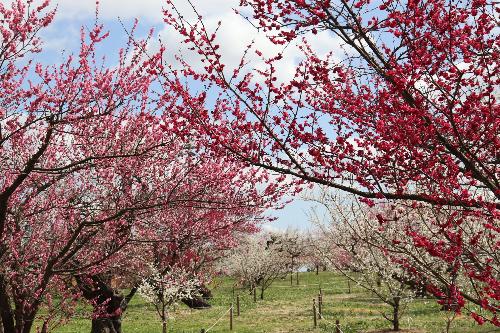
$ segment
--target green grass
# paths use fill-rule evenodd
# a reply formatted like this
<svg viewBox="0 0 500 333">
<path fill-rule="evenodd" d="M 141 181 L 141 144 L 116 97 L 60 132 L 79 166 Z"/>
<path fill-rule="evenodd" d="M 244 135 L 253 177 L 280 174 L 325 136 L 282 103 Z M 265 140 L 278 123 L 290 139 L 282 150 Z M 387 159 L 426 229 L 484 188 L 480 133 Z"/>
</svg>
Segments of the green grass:
<svg viewBox="0 0 500 333">
<path fill-rule="evenodd" d="M 379 311 L 387 309 L 383 303 L 377 301 L 368 293 L 357 287 L 353 287 L 352 292 L 348 295 L 346 279 L 336 274 L 328 272 L 321 272 L 318 276 L 313 273 L 300 273 L 300 285 L 290 286 L 290 279 L 278 280 L 266 291 L 264 301 L 253 302 L 253 298 L 247 290 L 239 289 L 234 290 L 240 295 L 241 316 L 237 317 L 235 312 L 233 332 L 244 333 L 271 332 L 335 332 L 333 323 L 338 319 L 344 333 L 370 332 L 390 328 L 390 323 L 382 318 Z M 202 328 L 207 329 L 222 316 L 222 318 L 209 332 L 213 333 L 229 332 L 229 315 L 225 313 L 231 302 L 235 302 L 232 296 L 233 280 L 229 278 L 215 279 L 211 287 L 214 294 L 212 308 L 205 310 L 192 310 L 183 305 L 179 306 L 172 314 L 173 318 L 169 322 L 169 332 L 199 333 Z M 431 333 L 441 332 L 445 325 L 445 317 L 434 300 L 416 300 L 409 307 L 401 322 L 402 329 L 412 329 L 406 332 Z M 161 332 L 161 324 L 152 306 L 148 305 L 139 297 L 135 297 L 123 318 L 123 333 L 152 333 Z M 55 331 L 58 333 L 90 333 L 90 321 L 88 317 L 88 308 L 82 307 L 78 309 L 77 316 L 66 325 Z M 475 333 L 500 332 L 492 326 L 478 326 L 469 318 L 464 315 L 458 317 L 453 323 L 452 333 Z M 313 330 L 312 301 L 317 296 L 320 283 L 323 290 L 323 313 L 325 318 L 318 321 L 318 327 Z"/>
</svg>

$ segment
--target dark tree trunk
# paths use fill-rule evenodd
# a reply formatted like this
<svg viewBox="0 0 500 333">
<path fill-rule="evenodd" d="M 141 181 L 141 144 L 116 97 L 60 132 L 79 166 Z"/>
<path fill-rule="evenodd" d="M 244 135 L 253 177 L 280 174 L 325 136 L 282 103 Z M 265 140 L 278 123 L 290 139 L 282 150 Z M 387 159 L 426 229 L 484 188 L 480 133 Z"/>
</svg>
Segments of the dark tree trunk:
<svg viewBox="0 0 500 333">
<path fill-rule="evenodd" d="M 418 298 L 422 298 L 426 296 L 427 296 L 427 284 L 425 280 L 419 279 L 414 279 L 406 277 L 402 277 L 395 274 L 391 276 L 398 281 L 407 285 L 413 290 L 415 291 L 415 296 Z"/>
<path fill-rule="evenodd" d="M 19 330 L 20 332 L 25 333 L 30 333 L 34 322 L 35 316 L 35 315 L 37 312 L 36 310 L 31 313 L 23 316 L 22 320 L 23 320 L 22 330 Z"/>
<path fill-rule="evenodd" d="M 0 275 L 0 315 L 1 319 L 0 324 L 1 329 L 0 332 L 8 333 L 15 332 L 15 328 L 14 315 L 11 307 L 11 303 L 9 297 L 7 293 L 7 288 L 5 280 L 3 275 Z"/>
<path fill-rule="evenodd" d="M 21 304 L 11 301 L 7 292 L 7 285 L 3 276 L 0 275 L 0 333 L 30 333 L 38 307 L 36 304 L 33 308 L 30 312 L 23 312 L 24 308 Z"/>
<path fill-rule="evenodd" d="M 92 322 L 91 333 L 121 333 L 121 320 L 119 321 L 115 320 L 117 319 L 108 318 L 97 318 L 92 320 Z"/>
<path fill-rule="evenodd" d="M 440 310 L 443 311 L 458 311 L 460 308 L 461 307 L 457 304 L 448 304 L 446 303 L 442 305 Z"/>
<path fill-rule="evenodd" d="M 41 329 L 41 333 L 48 333 L 48 324 L 45 320 L 44 322 Z"/>
<path fill-rule="evenodd" d="M 92 275 L 94 276 L 76 276 L 75 278 L 81 291 L 83 296 L 93 304 L 94 308 L 94 312 L 92 322 L 91 333 L 122 333 L 121 328 L 121 320 L 122 314 L 126 309 L 128 303 L 135 293 L 137 289 L 136 287 L 132 288 L 130 294 L 126 297 L 109 286 L 104 276 Z"/>
<path fill-rule="evenodd" d="M 423 298 L 427 296 L 427 292 L 426 283 L 422 281 L 415 283 L 413 288 L 415 289 L 415 294 L 417 298 Z"/>
<path fill-rule="evenodd" d="M 263 284 L 261 287 L 260 298 L 262 300 L 264 300 L 264 293 L 265 289 Z"/>
<path fill-rule="evenodd" d="M 441 311 L 459 311 L 460 307 L 456 302 L 450 303 L 449 301 L 451 298 L 452 300 L 451 295 L 449 288 L 446 288 L 446 296 L 441 298 L 439 298 L 445 300 L 445 304 L 444 302 L 441 307 Z"/>
<path fill-rule="evenodd" d="M 316 265 L 316 275 L 319 275 L 319 265 Z"/>
<path fill-rule="evenodd" d="M 122 315 L 126 310 L 128 305 L 138 289 L 138 285 L 134 286 L 126 297 L 111 287 L 105 276 L 96 276 L 76 276 L 75 278 L 84 297 L 94 304 L 94 315 L 92 321 L 91 333 L 122 333 L 121 325 L 122 321 Z M 199 309 L 212 307 L 206 300 L 212 298 L 212 292 L 203 285 L 199 287 L 200 296 L 195 298 L 182 300 L 185 304 L 191 308 Z"/>
<path fill-rule="evenodd" d="M 395 331 L 399 331 L 400 329 L 399 317 L 400 303 L 400 297 L 394 297 L 393 300 L 394 301 L 393 308 L 393 321 L 392 319 L 393 326 L 393 330 Z"/>
<path fill-rule="evenodd" d="M 210 289 L 208 289 L 205 285 L 201 285 L 198 289 L 198 291 L 204 299 L 208 300 L 213 298 L 213 295 Z M 233 289 L 234 291 L 234 288 Z"/>
</svg>

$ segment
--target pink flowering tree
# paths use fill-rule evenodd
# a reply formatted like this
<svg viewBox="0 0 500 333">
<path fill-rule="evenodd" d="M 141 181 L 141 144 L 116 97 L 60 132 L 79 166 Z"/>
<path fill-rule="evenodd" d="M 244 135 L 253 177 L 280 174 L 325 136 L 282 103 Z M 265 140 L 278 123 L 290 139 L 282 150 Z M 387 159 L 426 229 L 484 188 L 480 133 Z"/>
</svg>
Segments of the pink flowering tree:
<svg viewBox="0 0 500 333">
<path fill-rule="evenodd" d="M 70 314 L 77 299 L 93 289 L 80 289 L 74 278 L 89 281 L 115 267 L 117 262 L 125 262 L 137 244 L 157 241 L 167 237 L 159 231 L 170 230 L 176 235 L 184 227 L 183 231 L 195 235 L 190 243 L 186 242 L 184 252 L 196 254 L 197 247 L 222 246 L 223 242 L 213 241 L 227 236 L 235 228 L 248 229 L 255 221 L 251 212 L 257 214 L 276 187 L 257 184 L 266 180 L 266 174 L 201 146 L 195 128 L 188 126 L 187 119 L 182 116 L 183 105 L 178 77 L 169 77 L 163 59 L 164 47 L 160 46 L 157 52 L 148 55 L 144 52 L 153 33 L 143 40 L 135 40 L 133 26 L 128 43 L 111 59 L 113 66 L 106 66 L 108 59 L 98 58 L 99 47 L 108 34 L 98 22 L 87 32 L 82 28 L 80 49 L 57 65 L 44 66 L 35 62 L 42 45 L 37 33 L 51 22 L 56 12 L 48 10 L 49 2 L 45 1 L 38 6 L 31 1 L 13 0 L 10 5 L 0 4 L 0 166 L 2 173 L 0 180 L 0 316 L 4 332 L 27 333 L 32 331 L 35 319 L 42 306 L 47 314 L 40 317 L 42 333 L 51 330 L 58 313 Z M 113 303 L 115 291 L 111 289 L 109 295 L 98 295 L 106 304 L 104 314 L 109 317 L 120 316 L 121 308 Z M 182 211 L 197 211 L 199 221 L 190 223 L 172 218 Z M 176 239 L 167 240 L 175 245 Z"/>
<path fill-rule="evenodd" d="M 201 16 L 194 22 L 189 22 L 174 10 L 165 11 L 165 20 L 184 37 L 184 42 L 202 57 L 202 66 L 183 61 L 184 73 L 210 87 L 219 97 L 215 103 L 207 103 L 205 90 L 185 113 L 204 130 L 210 141 L 248 163 L 294 177 L 297 181 L 320 184 L 360 196 L 368 206 L 379 200 L 400 200 L 414 206 L 429 204 L 438 209 L 456 208 L 463 213 L 454 215 L 438 226 L 443 243 L 436 243 L 418 232 L 405 235 L 438 260 L 457 263 L 454 269 L 464 269 L 480 286 L 478 297 L 470 297 L 454 284 L 446 286 L 447 291 L 453 289 L 468 301 L 482 306 L 490 314 L 476 317 L 500 325 L 497 315 L 500 296 L 498 268 L 494 265 L 495 257 L 480 261 L 474 252 L 468 253 L 470 264 L 459 261 L 465 241 L 462 233 L 458 231 L 466 216 L 476 216 L 478 238 L 489 237 L 498 245 L 500 195 L 498 175 L 499 124 L 498 117 L 499 109 L 495 93 L 498 82 L 498 44 L 497 25 L 498 9 L 492 1 L 472 0 L 458 3 L 438 0 L 399 2 L 394 1 L 296 0 L 242 0 L 240 13 L 267 34 L 271 42 L 284 47 L 297 42 L 303 53 L 303 60 L 296 66 L 294 78 L 287 80 L 278 79 L 282 53 L 269 57 L 250 46 L 237 68 L 228 68 L 222 61 L 216 33 L 205 29 Z M 316 53 L 310 43 L 319 32 L 331 36 L 332 52 L 324 57 Z M 249 55 L 255 53 L 263 59 L 257 68 L 252 68 Z M 206 111 L 200 110 L 200 102 L 205 102 Z"/>
<path fill-rule="evenodd" d="M 149 279 L 150 265 L 154 266 L 158 274 L 169 274 L 171 267 L 177 267 L 188 273 L 199 282 L 197 293 L 203 295 L 210 292 L 203 286 L 211 277 L 211 264 L 226 250 L 236 245 L 234 234 L 253 232 L 261 221 L 263 208 L 268 206 L 266 199 L 255 187 L 250 179 L 256 179 L 255 173 L 250 169 L 246 172 L 239 170 L 238 165 L 225 163 L 220 158 L 193 166 L 180 183 L 176 176 L 175 191 L 168 194 L 171 199 L 162 206 L 142 214 L 134 221 L 126 246 L 110 260 L 91 270 L 77 272 L 76 279 L 80 290 L 93 307 L 92 332 L 98 333 L 105 329 L 120 332 L 122 317 L 130 301 L 135 295 L 142 281 Z M 200 296 L 182 299 L 189 307 L 198 308 L 210 306 Z M 130 288 L 130 292 L 125 296 L 112 283 L 112 276 L 122 280 L 122 287 Z"/>
</svg>

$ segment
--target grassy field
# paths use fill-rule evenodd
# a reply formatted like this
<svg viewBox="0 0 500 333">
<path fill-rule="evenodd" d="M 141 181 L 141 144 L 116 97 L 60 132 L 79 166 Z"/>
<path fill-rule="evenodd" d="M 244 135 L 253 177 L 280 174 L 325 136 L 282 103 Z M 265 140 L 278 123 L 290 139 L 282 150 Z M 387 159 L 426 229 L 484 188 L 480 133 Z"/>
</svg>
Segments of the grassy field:
<svg viewBox="0 0 500 333">
<path fill-rule="evenodd" d="M 391 327 L 389 322 L 385 321 L 379 312 L 385 308 L 384 304 L 375 300 L 371 295 L 354 286 L 349 295 L 345 278 L 331 272 L 320 272 L 319 276 L 312 273 L 300 273 L 298 285 L 290 286 L 290 279 L 278 280 L 267 290 L 263 301 L 253 302 L 253 297 L 245 290 L 236 289 L 235 294 L 240 294 L 241 314 L 238 318 L 235 314 L 233 332 L 246 333 L 269 332 L 335 332 L 334 323 L 336 319 L 340 320 L 342 332 L 347 333 L 370 332 L 380 332 Z M 226 311 L 234 300 L 232 296 L 233 282 L 230 278 L 222 278 L 214 281 L 211 287 L 214 294 L 211 310 L 192 310 L 181 304 L 172 314 L 173 318 L 169 322 L 169 332 L 199 333 L 203 327 L 211 333 L 229 332 L 229 315 Z M 401 322 L 403 332 L 434 333 L 442 332 L 445 325 L 445 317 L 434 300 L 416 300 L 409 307 Z M 161 324 L 152 307 L 137 296 L 131 303 L 124 317 L 123 327 L 124 333 L 152 333 L 161 332 Z M 55 332 L 62 333 L 90 333 L 90 321 L 88 317 L 88 309 L 81 307 L 77 317 Z M 473 333 L 500 332 L 493 326 L 478 326 L 465 316 L 459 316 L 452 324 L 452 333 Z M 318 321 L 318 327 L 313 329 L 312 300 L 318 293 L 320 283 L 323 291 L 323 309 L 324 319 Z"/>
</svg>

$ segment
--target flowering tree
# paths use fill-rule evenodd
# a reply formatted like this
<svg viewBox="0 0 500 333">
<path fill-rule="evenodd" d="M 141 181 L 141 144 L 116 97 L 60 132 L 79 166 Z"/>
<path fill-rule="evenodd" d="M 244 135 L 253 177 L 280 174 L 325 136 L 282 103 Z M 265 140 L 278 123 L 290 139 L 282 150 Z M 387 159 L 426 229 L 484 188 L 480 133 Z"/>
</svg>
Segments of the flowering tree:
<svg viewBox="0 0 500 333">
<path fill-rule="evenodd" d="M 318 276 L 320 269 L 324 271 L 332 268 L 339 267 L 345 268 L 349 267 L 351 257 L 348 252 L 344 251 L 333 243 L 332 243 L 328 233 L 325 233 L 323 229 L 319 228 L 314 228 L 308 232 L 308 235 L 306 239 L 306 249 L 303 261 L 309 271 L 315 271 Z M 314 222 L 317 221 L 323 221 L 323 218 L 315 214 L 315 209 L 309 217 L 309 220 Z M 331 264 L 331 260 L 335 262 L 335 266 Z"/>
<path fill-rule="evenodd" d="M 204 277 L 209 277 L 211 263 L 225 250 L 235 245 L 234 235 L 253 231 L 260 222 L 262 210 L 266 206 L 260 193 L 244 179 L 248 177 L 254 178 L 253 172 L 245 173 L 216 159 L 198 164 L 198 168 L 193 168 L 177 188 L 176 197 L 182 197 L 182 202 L 169 201 L 165 206 L 141 215 L 134 223 L 126 246 L 110 260 L 91 271 L 78 271 L 77 281 L 83 295 L 93 305 L 93 332 L 99 332 L 106 327 L 112 331 L 120 332 L 122 314 L 137 291 L 141 281 L 148 278 L 150 273 L 149 267 L 144 265 L 145 261 L 153 263 L 160 274 L 167 274 L 171 267 L 180 265 L 194 276 L 199 276 L 199 291 L 203 290 Z M 119 277 L 126 282 L 125 286 L 131 288 L 129 294 L 123 295 L 111 285 L 110 275 Z M 205 307 L 209 305 L 198 297 L 182 300 L 191 307 Z"/>
<path fill-rule="evenodd" d="M 482 221 L 477 217 L 468 215 L 457 209 L 444 209 L 426 205 L 416 209 L 410 206 L 402 205 L 386 205 L 376 211 L 376 218 L 372 218 L 373 224 L 383 231 L 392 224 L 400 225 L 398 232 L 389 233 L 379 232 L 380 239 L 392 253 L 396 253 L 398 258 L 396 262 L 414 275 L 415 281 L 437 297 L 438 303 L 442 304 L 442 309 L 459 313 L 463 306 L 479 324 L 485 322 L 484 315 L 479 312 L 472 305 L 477 303 L 468 300 L 481 298 L 483 289 L 488 289 L 484 280 L 471 278 L 469 266 L 479 264 L 483 262 L 491 266 L 492 271 L 497 271 L 500 263 L 496 255 L 497 246 L 494 235 L 489 236 L 489 230 L 481 229 Z M 462 222 L 443 235 L 442 228 L 451 219 L 459 218 Z M 449 238 L 462 237 L 461 246 L 452 248 L 443 249 Z M 433 242 L 437 248 L 431 251 L 424 245 L 426 241 Z M 446 251 L 444 260 L 437 260 L 436 251 Z M 495 303 L 483 302 L 480 306 L 486 310 Z M 497 324 L 493 319 L 493 324 Z"/>
<path fill-rule="evenodd" d="M 147 188 L 143 182 L 152 176 L 151 162 L 164 153 L 167 146 L 175 146 L 170 135 L 161 129 L 161 121 L 152 114 L 165 102 L 149 104 L 147 95 L 155 76 L 153 69 L 161 64 L 161 52 L 148 59 L 139 57 L 140 43 L 120 52 L 117 65 L 111 70 L 96 65 L 96 46 L 106 35 L 97 23 L 88 35 L 82 32 L 81 49 L 76 57 L 71 56 L 59 66 L 32 65 L 28 60 L 41 50 L 37 33 L 51 22 L 55 12 L 46 10 L 48 1 L 35 8 L 31 2 L 13 1 L 10 8 L 1 3 L 0 100 L 0 148 L 2 175 L 0 186 L 0 302 L 3 329 L 9 332 L 29 332 L 38 309 L 43 302 L 51 304 L 51 299 L 44 297 L 49 289 L 61 290 L 52 283 L 64 286 L 68 281 L 60 276 L 79 268 L 87 269 L 108 259 L 124 245 L 135 215 L 164 202 L 156 189 Z M 108 246 L 106 252 L 97 251 L 105 242 Z M 131 63 L 126 60 L 129 55 L 137 61 Z M 165 155 L 166 160 L 172 160 L 173 155 Z"/>
<path fill-rule="evenodd" d="M 199 81 L 209 82 L 220 98 L 206 107 L 210 112 L 200 110 L 200 101 L 206 101 L 206 92 L 201 93 L 185 114 L 199 124 L 212 141 L 246 162 L 305 181 L 340 189 L 362 197 L 368 206 L 381 199 L 410 201 L 415 207 L 426 204 L 462 210 L 463 214 L 452 216 L 440 228 L 444 244 L 437 244 L 417 232 L 410 237 L 435 257 L 447 263 L 451 252 L 458 257 L 464 242 L 462 235 L 448 236 L 463 223 L 464 215 L 474 215 L 479 226 L 477 235 L 480 239 L 487 234 L 498 242 L 500 195 L 498 175 L 499 121 L 495 90 L 498 83 L 498 40 L 496 27 L 498 10 L 492 2 L 477 0 L 461 2 L 436 0 L 399 2 L 395 1 L 295 0 L 242 0 L 241 15 L 246 15 L 278 45 L 299 42 L 305 59 L 297 66 L 293 79 L 280 83 L 277 70 L 282 54 L 262 59 L 266 66 L 250 71 L 247 59 L 243 58 L 238 68 L 225 68 L 214 33 L 205 30 L 202 20 L 191 23 L 172 10 L 165 12 L 165 18 L 203 58 L 203 69 L 184 62 L 184 73 Z M 499 275 L 489 261 L 480 263 L 472 252 L 470 260 L 478 264 L 462 266 L 471 278 L 482 284 L 478 298 L 462 295 L 490 312 L 489 320 L 498 325 Z M 316 54 L 308 41 L 320 32 L 330 33 L 335 50 L 324 58 Z M 254 51 L 261 57 L 262 51 L 249 48 L 246 55 Z M 337 49 L 344 49 L 346 54 L 335 54 Z"/>
<path fill-rule="evenodd" d="M 1 323 L 5 332 L 29 333 L 40 307 L 48 307 L 47 315 L 40 318 L 43 322 L 42 331 L 51 330 L 56 311 L 63 310 L 68 313 L 78 297 L 94 290 L 75 288 L 71 275 L 93 284 L 103 286 L 97 277 L 128 257 L 137 243 L 158 241 L 163 235 L 154 236 L 152 219 L 162 217 L 154 223 L 157 232 L 167 229 L 178 231 L 182 224 L 163 215 L 195 210 L 201 211 L 198 222 L 184 225 L 186 234 L 191 232 L 199 237 L 210 233 L 214 238 L 205 237 L 204 248 L 218 243 L 213 240 L 231 234 L 233 225 L 245 229 L 256 221 L 244 218 L 259 210 L 268 194 L 272 194 L 276 186 L 260 191 L 255 186 L 267 176 L 223 155 L 201 147 L 194 128 L 189 127 L 180 110 L 184 108 L 179 93 L 177 77 L 167 77 L 163 60 L 163 47 L 153 54 L 143 53 L 150 40 L 135 40 L 132 29 L 128 43 L 117 54 L 111 67 L 97 55 L 99 46 L 108 35 L 97 22 L 88 32 L 82 28 L 80 50 L 57 65 L 45 66 L 36 63 L 35 57 L 41 50 L 41 41 L 37 35 L 53 18 L 55 11 L 48 10 L 48 0 L 36 7 L 31 1 L 13 0 L 10 5 L 0 4 L 0 166 L 2 173 L 0 180 L 0 309 Z M 120 297 L 106 304 L 106 315 L 119 317 L 121 312 Z M 116 293 L 103 287 L 96 297 L 103 302 Z"/>
<path fill-rule="evenodd" d="M 290 277 L 290 283 L 293 284 L 293 275 L 294 271 L 300 268 L 303 264 L 304 258 L 306 254 L 306 237 L 301 233 L 297 230 L 291 229 L 289 228 L 283 232 L 276 232 L 272 234 L 273 240 L 273 244 L 278 247 L 281 252 L 282 260 L 287 261 L 286 265 L 288 266 L 291 276 Z"/>
<path fill-rule="evenodd" d="M 335 252 L 320 250 L 327 257 L 333 257 L 332 264 L 343 273 L 381 298 L 387 292 L 396 297 L 389 303 L 394 308 L 393 315 L 401 310 L 394 306 L 400 301 L 431 292 L 436 296 L 444 311 L 449 312 L 452 319 L 464 307 L 478 321 L 484 320 L 476 312 L 473 302 L 467 302 L 462 294 L 472 298 L 477 297 L 481 289 L 462 267 L 471 264 L 468 252 L 475 252 L 477 259 L 488 261 L 493 254 L 495 245 L 489 242 L 488 237 L 480 239 L 474 236 L 479 224 L 468 217 L 461 226 L 465 243 L 463 247 L 463 253 L 455 257 L 450 253 L 450 258 L 457 259 L 444 262 L 439 260 L 425 249 L 421 244 L 414 242 L 412 238 L 403 236 L 417 232 L 438 244 L 445 244 L 444 236 L 438 232 L 439 224 L 449 219 L 449 215 L 460 213 L 455 210 L 447 212 L 429 207 L 421 207 L 417 209 L 403 205 L 383 204 L 368 208 L 353 197 L 344 196 L 326 191 L 314 199 L 328 209 L 330 222 L 325 225 L 318 221 L 319 229 L 331 242 L 351 255 L 351 260 L 348 268 L 337 265 Z M 395 315 L 392 320 L 395 330 L 398 325 Z M 360 272 L 361 276 L 348 273 L 354 268 L 355 272 Z M 498 262 L 491 262 L 492 267 L 497 268 Z M 461 290 L 461 294 L 456 291 Z"/>
<path fill-rule="evenodd" d="M 288 272 L 288 261 L 286 257 L 284 258 L 280 244 L 275 243 L 272 235 L 260 234 L 256 234 L 242 239 L 237 247 L 231 251 L 230 256 L 222 263 L 226 270 L 231 275 L 237 278 L 243 283 L 250 287 L 251 292 L 255 288 L 260 287 L 260 298 L 264 300 L 264 291 L 271 285 L 275 279 L 284 275 Z"/>
<path fill-rule="evenodd" d="M 162 332 L 167 333 L 168 309 L 181 300 L 185 299 L 189 299 L 196 293 L 198 283 L 197 279 L 191 276 L 189 272 L 184 271 L 179 267 L 169 267 L 167 274 L 161 274 L 156 267 L 151 266 L 151 274 L 148 278 L 144 279 L 138 290 L 139 293 L 145 300 L 154 305 L 157 312 L 162 321 Z"/>
<path fill-rule="evenodd" d="M 319 200 L 330 214 L 329 219 L 326 225 L 321 221 L 312 221 L 321 228 L 319 230 L 331 245 L 328 249 L 318 247 L 318 252 L 338 271 L 382 301 L 390 307 L 390 312 L 381 311 L 382 317 L 391 322 L 393 331 L 400 331 L 400 320 L 407 306 L 414 296 L 415 292 L 408 282 L 412 280 L 411 275 L 400 265 L 394 263 L 394 256 L 387 252 L 387 245 L 379 239 L 381 231 L 373 222 L 369 215 L 362 211 L 362 207 L 350 205 L 345 201 L 341 202 L 335 197 L 323 195 Z M 339 262 L 337 254 L 341 251 L 348 253 L 350 258 L 348 266 Z M 388 237 L 396 232 L 400 226 L 393 224 L 382 232 Z M 337 250 L 329 251 L 336 246 Z"/>
</svg>

